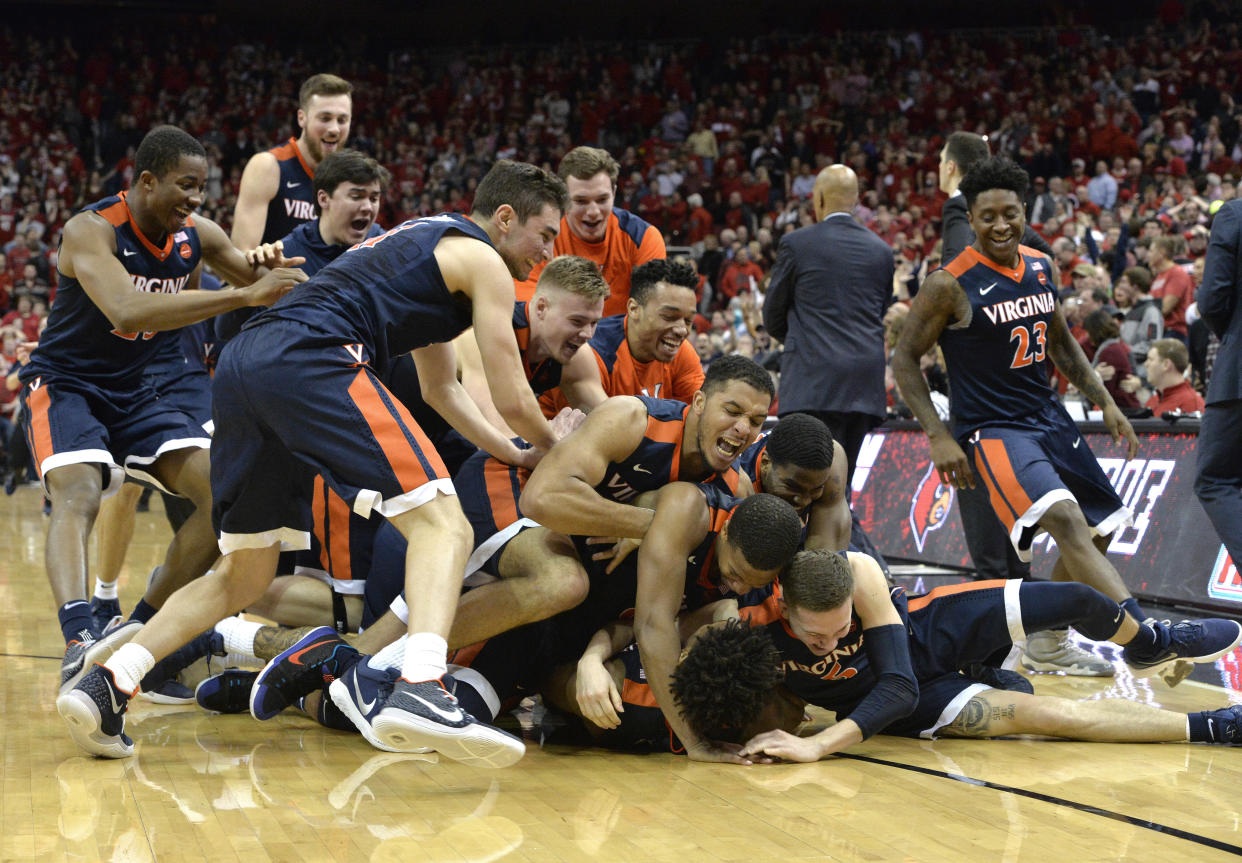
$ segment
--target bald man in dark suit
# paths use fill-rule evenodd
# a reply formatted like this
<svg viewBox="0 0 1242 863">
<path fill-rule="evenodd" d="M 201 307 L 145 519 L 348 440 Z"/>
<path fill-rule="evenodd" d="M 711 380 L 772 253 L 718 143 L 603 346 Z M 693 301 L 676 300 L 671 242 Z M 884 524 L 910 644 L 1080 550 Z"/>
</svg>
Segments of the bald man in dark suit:
<svg viewBox="0 0 1242 863">
<path fill-rule="evenodd" d="M 886 415 L 884 313 L 893 301 L 894 252 L 889 245 L 852 217 L 860 196 L 855 171 L 838 163 L 819 172 L 812 197 L 818 223 L 785 235 L 779 247 L 763 309 L 764 327 L 782 343 L 778 414 L 807 413 L 823 421 L 846 453 L 851 478 L 865 434 L 883 421 Z M 884 558 L 853 517 L 850 546 L 873 556 L 888 575 Z"/>
<path fill-rule="evenodd" d="M 859 195 L 857 175 L 848 166 L 835 164 L 819 172 L 812 198 L 818 223 L 787 234 L 780 244 L 763 310 L 764 324 L 773 337 L 784 343 L 779 392 L 779 414 L 807 413 L 823 420 L 846 451 L 851 476 L 864 436 L 884 419 L 886 413 L 884 329 L 882 318 L 893 299 L 894 254 L 889 245 L 852 217 Z"/>
</svg>

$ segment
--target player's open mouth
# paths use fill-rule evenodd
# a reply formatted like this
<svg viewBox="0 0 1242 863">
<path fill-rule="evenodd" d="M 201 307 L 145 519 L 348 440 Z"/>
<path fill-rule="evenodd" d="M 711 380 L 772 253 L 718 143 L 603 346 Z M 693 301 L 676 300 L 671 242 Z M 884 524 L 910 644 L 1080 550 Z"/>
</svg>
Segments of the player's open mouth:
<svg viewBox="0 0 1242 863">
<path fill-rule="evenodd" d="M 351 221 L 350 226 L 352 230 L 360 232 L 365 232 L 369 226 L 371 220 L 365 217 L 361 217 Z"/>
<path fill-rule="evenodd" d="M 194 210 L 192 209 L 185 209 L 179 208 L 174 210 L 174 214 L 179 223 L 185 223 L 192 214 Z"/>
<path fill-rule="evenodd" d="M 662 348 L 671 353 L 675 353 L 681 346 L 683 339 L 675 337 L 666 337 L 661 339 L 659 343 Z"/>
<path fill-rule="evenodd" d="M 731 461 L 735 458 L 742 447 L 744 441 L 737 441 L 725 437 L 717 438 L 716 447 L 717 452 L 724 458 Z"/>
<path fill-rule="evenodd" d="M 326 150 L 333 151 L 338 148 L 339 140 L 325 140 L 327 139 L 321 141 L 322 147 Z"/>
</svg>

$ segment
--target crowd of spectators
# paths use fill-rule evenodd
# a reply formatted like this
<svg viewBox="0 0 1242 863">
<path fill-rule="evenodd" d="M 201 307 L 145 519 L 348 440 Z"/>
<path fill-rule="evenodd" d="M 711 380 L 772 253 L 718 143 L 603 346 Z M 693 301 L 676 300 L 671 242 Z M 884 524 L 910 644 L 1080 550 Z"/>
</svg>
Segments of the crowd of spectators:
<svg viewBox="0 0 1242 863">
<path fill-rule="evenodd" d="M 987 135 L 993 151 L 1015 158 L 1032 175 L 1028 219 L 1055 247 L 1067 312 L 1090 356 L 1111 339 L 1125 346 L 1129 365 L 1097 361 L 1101 376 L 1115 376 L 1117 393 L 1144 402 L 1146 346 L 1167 335 L 1185 343 L 1197 388 L 1210 372 L 1212 341 L 1186 317 L 1195 276 L 1180 280 L 1169 268 L 1190 272 L 1203 255 L 1212 203 L 1234 197 L 1242 170 L 1242 109 L 1236 101 L 1242 73 L 1242 27 L 1224 2 L 1165 4 L 1166 18 L 1101 28 L 859 33 L 633 43 L 563 43 L 365 56 L 328 44 L 322 51 L 296 50 L 244 37 L 204 39 L 128 27 L 86 38 L 0 33 L 0 299 L 6 365 L 16 343 L 34 338 L 56 288 L 56 248 L 65 220 L 81 206 L 125 187 L 132 177 L 134 149 L 146 130 L 165 121 L 178 124 L 205 142 L 210 167 L 203 213 L 228 227 L 247 158 L 294 135 L 295 89 L 312 72 L 334 71 L 355 83 L 352 145 L 373 155 L 393 173 L 380 224 L 445 210 L 468 212 L 477 180 L 501 156 L 555 167 L 563 153 L 580 143 L 606 147 L 622 164 L 616 202 L 662 229 L 671 253 L 689 255 L 702 275 L 702 315 L 694 343 L 704 361 L 735 350 L 769 360 L 777 349 L 759 323 L 765 282 L 782 234 L 813 221 L 809 198 L 817 171 L 834 161 L 850 165 L 859 175 L 863 199 L 855 216 L 894 248 L 897 298 L 906 301 L 939 258 L 939 154 L 948 133 L 961 129 Z M 1154 302 L 1162 310 L 1160 331 L 1136 323 Z M 1097 307 L 1119 333 L 1084 326 Z"/>
</svg>

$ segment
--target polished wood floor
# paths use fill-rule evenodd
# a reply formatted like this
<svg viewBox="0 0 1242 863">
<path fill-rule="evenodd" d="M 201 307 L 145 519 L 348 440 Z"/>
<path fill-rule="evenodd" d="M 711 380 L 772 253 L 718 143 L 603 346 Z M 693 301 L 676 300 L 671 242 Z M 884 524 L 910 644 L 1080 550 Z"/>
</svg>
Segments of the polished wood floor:
<svg viewBox="0 0 1242 863">
<path fill-rule="evenodd" d="M 1242 750 L 1190 745 L 1129 746 L 1020 740 L 919 742 L 878 736 L 843 758 L 810 765 L 737 766 L 693 764 L 670 755 L 640 756 L 530 742 L 528 756 L 515 768 L 489 772 L 426 756 L 381 754 L 356 737 L 324 730 L 289 715 L 261 725 L 246 716 L 211 716 L 194 708 L 135 703 L 128 718 L 137 753 L 123 762 L 80 756 L 54 710 L 54 690 L 62 644 L 42 566 L 45 524 L 34 488 L 0 500 L 0 646 L 5 660 L 0 696 L 3 795 L 0 799 L 0 859 L 52 861 L 475 861 L 775 861 L 1010 861 L 1217 860 L 1242 855 L 1238 791 L 1242 786 Z M 1105 682 L 1040 676 L 1036 691 L 1086 699 L 1115 694 L 1183 710 L 1222 706 L 1242 694 L 1193 679 L 1172 690 L 1122 677 Z M 122 601 L 129 608 L 168 536 L 161 515 L 141 515 L 122 586 Z"/>
</svg>

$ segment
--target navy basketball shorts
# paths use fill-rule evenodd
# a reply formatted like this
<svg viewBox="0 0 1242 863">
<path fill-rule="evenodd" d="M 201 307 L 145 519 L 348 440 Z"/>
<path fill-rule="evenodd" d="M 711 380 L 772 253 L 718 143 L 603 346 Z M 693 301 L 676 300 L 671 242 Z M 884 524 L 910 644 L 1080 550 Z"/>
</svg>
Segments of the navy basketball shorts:
<svg viewBox="0 0 1242 863">
<path fill-rule="evenodd" d="M 910 598 L 907 603 L 911 657 L 919 688 L 919 697 L 915 712 L 885 728 L 884 734 L 932 739 L 942 727 L 955 719 L 972 697 L 990 687 L 964 676 L 959 670 L 972 663 L 986 661 L 1004 651 L 1006 655 L 1000 667 L 1015 668 L 1026 639 L 1020 599 L 1021 579 L 972 582 L 938 588 L 927 594 Z"/>
<path fill-rule="evenodd" d="M 1011 541 L 1023 561 L 1030 561 L 1032 542 L 1041 531 L 1038 522 L 1053 505 L 1061 501 L 1070 501 L 1077 504 L 1095 535 L 1108 535 L 1131 520 L 1131 512 L 1122 502 L 1073 422 L 1058 403 L 1051 402 L 1037 413 L 1017 421 L 993 424 L 975 430 L 967 440 L 967 453 L 990 496 L 992 506 L 1009 533 Z"/>
<path fill-rule="evenodd" d="M 212 444 L 200 424 L 191 417 L 160 399 L 154 389 L 140 384 L 131 390 L 108 390 L 74 377 L 43 374 L 28 382 L 21 392 L 22 414 L 28 443 L 46 492 L 46 475 L 55 468 L 72 464 L 99 464 L 105 468 L 104 492 L 109 495 L 119 489 L 126 473 L 163 491 L 168 491 L 150 472 L 150 466 L 165 453 L 188 448 L 207 449 Z"/>
<path fill-rule="evenodd" d="M 223 553 L 240 548 L 260 548 L 279 542 L 290 551 L 309 548 L 314 478 L 318 473 L 355 514 L 368 519 L 373 511 L 390 518 L 455 491 L 442 461 L 406 408 L 390 394 L 372 371 L 362 347 L 293 322 L 275 321 L 244 330 L 224 350 L 213 383 L 213 416 L 215 423 L 212 464 L 213 518 Z"/>
<path fill-rule="evenodd" d="M 166 368 L 158 375 L 145 375 L 143 381 L 157 391 L 160 402 L 167 407 L 175 408 L 198 422 L 205 432 L 210 436 L 212 430 L 211 377 L 205 370 L 183 367 L 174 371 Z"/>
<path fill-rule="evenodd" d="M 460 503 L 473 531 L 473 550 L 466 567 L 466 584 L 473 585 L 491 580 L 488 576 L 499 577 L 499 560 L 508 542 L 525 530 L 538 526 L 536 522 L 523 516 L 518 505 L 521 492 L 531 472 L 504 463 L 480 450 L 465 461 L 453 479 Z"/>
<path fill-rule="evenodd" d="M 377 531 L 386 521 L 377 514 L 364 518 L 354 513 L 347 502 L 336 493 L 321 475 L 315 475 L 312 484 L 313 488 L 311 504 L 312 526 L 309 549 L 294 552 L 294 575 L 316 578 L 328 584 L 335 593 L 359 596 L 364 594 L 368 577 L 372 567 L 372 551 Z"/>
</svg>

